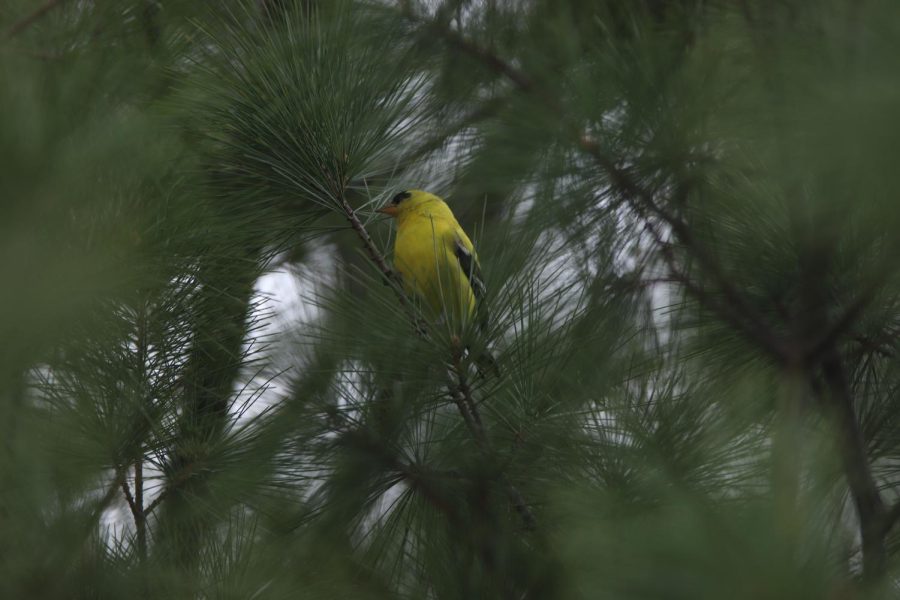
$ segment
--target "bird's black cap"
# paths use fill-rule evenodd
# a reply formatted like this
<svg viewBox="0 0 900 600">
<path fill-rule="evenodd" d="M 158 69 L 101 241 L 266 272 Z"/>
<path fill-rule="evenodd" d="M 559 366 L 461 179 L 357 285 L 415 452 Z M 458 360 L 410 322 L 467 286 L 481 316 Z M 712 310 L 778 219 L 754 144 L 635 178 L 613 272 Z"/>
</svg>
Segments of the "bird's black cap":
<svg viewBox="0 0 900 600">
<path fill-rule="evenodd" d="M 393 196 L 392 204 L 397 205 L 402 201 L 411 197 L 411 193 L 407 191 L 403 191 Z"/>
</svg>

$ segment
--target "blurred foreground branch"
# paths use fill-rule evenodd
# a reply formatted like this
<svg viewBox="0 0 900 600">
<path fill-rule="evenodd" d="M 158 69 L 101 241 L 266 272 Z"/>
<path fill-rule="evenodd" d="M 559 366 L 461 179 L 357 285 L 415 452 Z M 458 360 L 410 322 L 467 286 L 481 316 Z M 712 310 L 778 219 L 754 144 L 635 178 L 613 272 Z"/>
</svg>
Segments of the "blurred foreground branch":
<svg viewBox="0 0 900 600">
<path fill-rule="evenodd" d="M 22 18 L 11 26 L 6 33 L 6 38 L 10 39 L 16 36 L 28 28 L 49 13 L 55 8 L 67 2 L 69 0 L 48 0 L 31 13 Z"/>
</svg>

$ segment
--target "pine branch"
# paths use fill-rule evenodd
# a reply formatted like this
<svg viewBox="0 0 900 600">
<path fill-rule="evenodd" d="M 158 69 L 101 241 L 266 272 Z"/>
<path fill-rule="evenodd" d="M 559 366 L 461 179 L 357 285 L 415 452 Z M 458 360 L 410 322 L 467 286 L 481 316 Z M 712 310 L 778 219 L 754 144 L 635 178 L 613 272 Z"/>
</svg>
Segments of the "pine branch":
<svg viewBox="0 0 900 600">
<path fill-rule="evenodd" d="M 333 425 L 332 431 L 340 434 L 344 440 L 348 441 L 367 453 L 375 455 L 391 469 L 401 474 L 404 480 L 408 481 L 412 487 L 421 492 L 426 501 L 446 516 L 451 524 L 458 525 L 462 523 L 460 515 L 453 504 L 447 501 L 431 484 L 422 474 L 422 470 L 420 466 L 401 461 L 394 452 L 390 452 L 388 448 L 363 425 L 356 426 L 338 411 L 328 413 Z"/>
<path fill-rule="evenodd" d="M 148 515 L 152 514 L 157 507 L 164 501 L 167 495 L 171 492 L 173 488 L 173 484 L 171 483 L 162 490 L 162 491 L 147 507 L 144 514 Z"/>
<path fill-rule="evenodd" d="M 714 294 L 694 281 L 679 268 L 670 244 L 664 240 L 661 234 L 651 220 L 644 219 L 645 229 L 650 233 L 658 247 L 665 261 L 672 279 L 680 284 L 696 299 L 704 306 L 718 315 L 736 330 L 740 332 L 764 349 L 780 363 L 790 362 L 789 356 L 778 339 L 766 327 L 756 327 L 757 321 L 745 322 L 734 303 L 734 298 L 739 297 L 736 292 L 729 287 L 732 293 L 725 294 L 727 300 L 732 302 L 719 302 Z"/>
<path fill-rule="evenodd" d="M 402 284 L 399 274 L 389 266 L 374 242 L 353 208 L 342 194 L 338 200 L 346 218 L 361 241 L 369 258 L 385 278 L 385 283 L 391 287 L 397 297 L 399 304 L 404 310 L 410 319 L 417 334 L 424 336 L 427 335 L 423 322 L 415 313 L 414 309 L 410 304 L 403 291 Z"/>
<path fill-rule="evenodd" d="M 414 465 L 409 464 L 396 461 L 395 465 L 395 469 L 402 473 L 405 480 L 411 484 L 413 488 L 421 492 L 425 499 L 440 512 L 445 515 L 450 523 L 456 525 L 461 523 L 460 516 L 454 505 L 446 501 L 442 496 L 431 484 L 428 480 L 420 475 L 420 469 Z"/>
<path fill-rule="evenodd" d="M 869 337 L 862 335 L 855 335 L 850 339 L 859 344 L 859 349 L 855 354 L 857 358 L 867 353 L 877 354 L 882 357 L 891 357 L 895 355 L 900 332 L 892 331 L 882 333 L 876 337 Z"/>
<path fill-rule="evenodd" d="M 146 515 L 144 510 L 143 487 L 143 461 L 141 457 L 134 462 L 135 484 L 134 506 L 133 513 L 135 520 L 139 556 L 142 560 L 146 559 L 147 554 Z"/>
<path fill-rule="evenodd" d="M 401 7 L 401 14 L 408 20 L 415 24 L 426 26 L 430 32 L 434 33 L 460 52 L 474 58 L 496 73 L 507 79 L 519 90 L 528 94 L 537 94 L 544 103 L 558 111 L 562 109 L 557 99 L 540 88 L 530 76 L 489 50 L 469 40 L 440 21 L 426 21 L 417 16 L 410 7 Z"/>
<path fill-rule="evenodd" d="M 763 316 L 751 305 L 747 302 L 718 264 L 696 240 L 686 223 L 663 209 L 654 201 L 652 193 L 644 189 L 613 163 L 606 158 L 595 144 L 589 144 L 589 151 L 610 176 L 612 181 L 627 197 L 632 199 L 631 205 L 642 217 L 647 224 L 650 220 L 644 211 L 644 206 L 660 218 L 671 228 L 681 246 L 695 259 L 725 297 L 727 304 L 723 305 L 713 300 L 711 295 L 702 291 L 697 285 L 688 287 L 699 301 L 723 316 L 730 315 L 727 319 L 740 331 L 755 341 L 774 358 L 779 362 L 790 361 L 790 354 L 783 344 L 771 330 Z M 686 196 L 686 187 L 682 186 L 678 193 L 680 197 Z M 682 281 L 687 281 L 687 275 L 681 274 Z M 666 248 L 671 252 L 671 246 L 663 242 Z M 675 260 L 670 254 L 669 260 Z M 733 310 L 726 308 L 732 306 Z"/>
<path fill-rule="evenodd" d="M 578 126 L 569 126 L 580 149 L 592 157 L 605 172 L 612 186 L 646 222 L 648 211 L 660 218 L 672 229 L 681 244 L 710 276 L 731 305 L 735 307 L 739 317 L 729 316 L 727 320 L 757 342 L 780 363 L 792 359 L 789 352 L 773 333 L 763 317 L 744 299 L 718 265 L 695 240 L 686 224 L 663 209 L 654 201 L 653 194 L 641 186 L 628 173 L 602 152 L 598 144 L 582 133 Z M 455 48 L 481 62 L 499 75 L 507 79 L 520 91 L 527 95 L 534 95 L 565 123 L 568 118 L 558 98 L 550 94 L 530 76 L 492 52 L 465 38 L 456 32 L 437 24 L 429 24 L 431 28 Z M 722 308 L 716 303 L 710 303 L 711 296 L 704 292 L 696 297 L 715 311 L 722 314 Z M 404 14 L 407 19 L 420 24 L 424 23 L 408 9 Z M 690 286 L 689 290 L 699 291 L 697 286 Z M 683 194 L 686 188 L 682 187 L 678 193 Z"/>
<path fill-rule="evenodd" d="M 147 554 L 146 515 L 144 511 L 143 455 L 135 458 L 134 467 L 134 474 L 135 496 L 131 505 L 136 528 L 138 549 L 141 560 L 145 559 Z M 147 324 L 149 306 L 147 301 L 142 300 L 137 315 L 137 336 L 136 343 L 137 347 L 138 381 L 141 394 L 140 400 L 142 404 L 147 401 L 147 395 L 144 391 L 148 389 L 148 368 L 147 364 L 149 352 Z M 123 484 L 127 483 L 123 478 Z"/>
<path fill-rule="evenodd" d="M 140 512 L 137 506 L 134 498 L 128 485 L 126 478 L 122 476 L 120 484 L 123 494 L 130 509 L 136 524 L 140 519 Z"/>
<path fill-rule="evenodd" d="M 862 312 L 872 301 L 884 282 L 881 276 L 872 279 L 869 283 L 831 327 L 816 341 L 810 347 L 806 354 L 806 361 L 811 364 L 817 363 L 823 355 L 830 351 L 842 336 L 849 331 L 858 320 Z"/>
<path fill-rule="evenodd" d="M 464 115 L 452 124 L 413 148 L 399 159 L 399 165 L 406 165 L 412 164 L 444 146 L 448 139 L 470 127 L 495 115 L 499 112 L 499 108 L 506 102 L 505 98 L 494 97 L 484 102 L 471 112 Z"/>
<path fill-rule="evenodd" d="M 469 428 L 476 441 L 486 454 L 491 453 L 488 439 L 484 431 L 482 422 L 476 406 L 471 396 L 471 392 L 460 365 L 460 357 L 458 352 L 454 351 L 454 369 L 459 379 L 459 398 L 454 391 L 454 400 L 464 421 Z M 395 282 L 399 280 L 397 273 L 390 268 L 356 214 L 353 208 L 345 198 L 341 196 L 340 203 L 347 219 L 359 237 L 372 261 L 389 280 Z M 535 519 L 523 497 L 513 484 L 506 482 L 509 495 L 516 509 L 522 517 L 526 527 L 530 530 L 535 528 Z M 404 307 L 408 306 L 406 299 L 399 287 L 392 286 Z"/>
<path fill-rule="evenodd" d="M 144 511 L 144 515 L 150 515 L 161 503 L 167 499 L 171 492 L 176 490 L 193 476 L 197 460 L 182 465 L 177 476 L 169 482 L 161 492 L 147 507 Z"/>
<path fill-rule="evenodd" d="M 886 513 L 884 520 L 884 527 L 883 532 L 886 537 L 888 535 L 900 519 L 900 500 L 895 502 Z"/>
<path fill-rule="evenodd" d="M 143 455 L 134 460 L 134 479 L 135 491 L 133 496 L 123 471 L 123 475 L 121 479 L 121 488 L 132 515 L 137 535 L 138 552 L 141 560 L 145 559 L 147 551 L 146 538 L 146 515 L 143 504 Z M 137 373 L 136 377 L 141 403 L 145 401 L 145 391 L 147 387 L 147 364 L 148 356 L 147 321 L 148 303 L 142 300 L 135 316 L 136 320 L 136 355 L 135 359 Z"/>
<path fill-rule="evenodd" d="M 113 501 L 120 490 L 125 478 L 124 470 L 117 469 L 113 478 L 104 495 L 96 505 L 86 523 L 87 527 L 93 530 L 97 525 L 103 513 Z"/>
<path fill-rule="evenodd" d="M 864 440 L 852 404 L 851 394 L 844 367 L 836 351 L 832 351 L 821 365 L 828 390 L 826 398 L 835 417 L 845 475 L 854 503 L 859 521 L 862 541 L 863 573 L 864 578 L 871 581 L 880 577 L 886 569 L 887 554 L 884 537 L 889 527 L 890 518 L 898 518 L 888 514 L 872 474 L 866 453 Z"/>
<path fill-rule="evenodd" d="M 490 457 L 494 455 L 474 398 L 467 380 L 465 367 L 462 363 L 462 358 L 460 350 L 454 350 L 454 361 L 453 370 L 456 376 L 458 385 L 456 390 L 451 390 L 451 395 L 453 399 L 477 443 L 486 456 Z M 536 527 L 536 519 L 520 491 L 506 478 L 505 474 L 501 474 L 501 479 L 506 488 L 510 500 L 522 519 L 526 529 L 532 532 Z"/>
<path fill-rule="evenodd" d="M 135 494 L 133 495 L 127 481 L 123 468 L 120 484 L 121 489 L 133 518 L 137 535 L 138 554 L 143 561 L 146 557 L 147 550 L 146 541 L 146 513 L 143 508 L 143 483 L 141 463 L 139 459 L 135 464 Z"/>
</svg>

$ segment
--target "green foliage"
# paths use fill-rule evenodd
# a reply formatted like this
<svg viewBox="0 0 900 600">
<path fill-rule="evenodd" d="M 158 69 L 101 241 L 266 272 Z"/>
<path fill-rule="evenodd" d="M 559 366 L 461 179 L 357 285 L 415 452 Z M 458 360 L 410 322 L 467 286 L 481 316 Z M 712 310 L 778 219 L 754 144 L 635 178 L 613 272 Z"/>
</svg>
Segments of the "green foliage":
<svg viewBox="0 0 900 600">
<path fill-rule="evenodd" d="M 895 596 L 900 542 L 898 311 L 900 297 L 896 152 L 900 8 L 888 0 L 702 2 L 697 0 L 243 1 L 131 0 L 122 3 L 14 2 L 0 9 L 0 283 L 0 428 L 0 597 L 283 598 L 875 598 Z M 373 212 L 397 191 L 416 186 L 444 195 L 479 249 L 487 290 L 488 327 L 455 332 L 428 319 L 390 273 L 392 229 Z M 273 280 L 294 283 L 269 297 Z"/>
</svg>

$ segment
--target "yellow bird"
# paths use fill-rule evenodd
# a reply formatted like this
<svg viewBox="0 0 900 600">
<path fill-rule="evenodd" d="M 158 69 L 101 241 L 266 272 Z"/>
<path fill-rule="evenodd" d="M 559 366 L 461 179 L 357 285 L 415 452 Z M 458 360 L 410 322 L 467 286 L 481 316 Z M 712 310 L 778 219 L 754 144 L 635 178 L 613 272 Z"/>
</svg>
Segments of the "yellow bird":
<svg viewBox="0 0 900 600">
<path fill-rule="evenodd" d="M 462 328 L 475 318 L 478 303 L 483 299 L 485 291 L 477 255 L 471 241 L 457 221 L 448 205 L 436 195 L 420 190 L 407 190 L 395 195 L 391 203 L 377 211 L 392 216 L 397 220 L 397 231 L 394 250 L 394 263 L 407 291 L 423 301 L 423 307 L 436 319 L 444 318 Z M 482 312 L 480 325 L 484 328 L 486 315 Z"/>
</svg>

